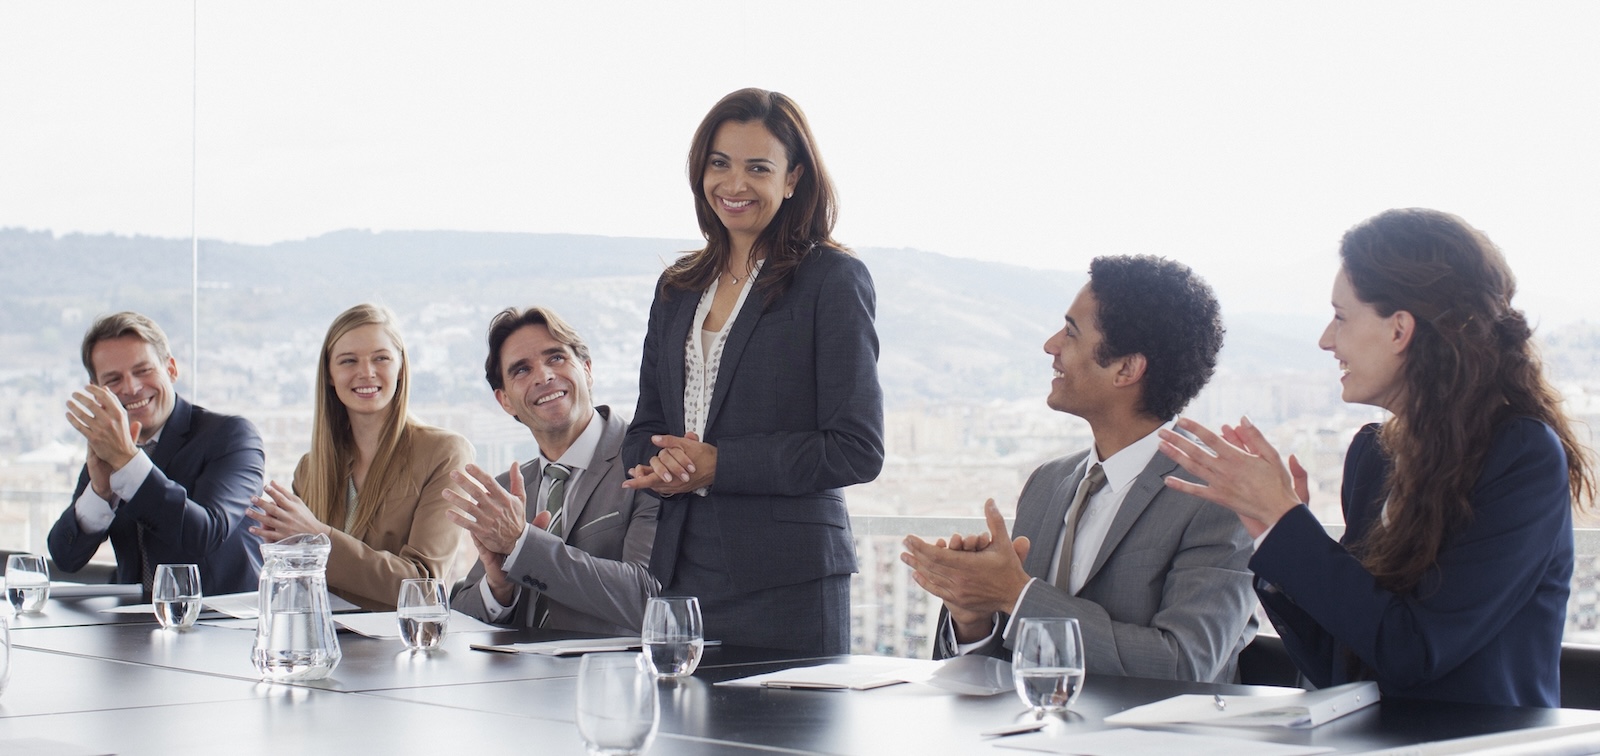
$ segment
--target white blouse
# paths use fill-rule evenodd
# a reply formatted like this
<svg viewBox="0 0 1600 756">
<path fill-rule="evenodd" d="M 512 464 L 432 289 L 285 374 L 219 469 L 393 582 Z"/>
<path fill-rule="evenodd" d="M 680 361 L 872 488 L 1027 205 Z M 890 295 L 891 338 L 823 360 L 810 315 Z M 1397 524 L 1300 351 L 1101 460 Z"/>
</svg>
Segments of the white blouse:
<svg viewBox="0 0 1600 756">
<path fill-rule="evenodd" d="M 719 331 L 705 331 L 704 326 L 720 283 L 720 274 L 701 296 L 685 346 L 685 388 L 684 399 L 686 431 L 694 433 L 704 441 L 707 420 L 726 339 L 748 296 L 755 287 L 755 283 L 765 259 L 755 262 L 730 315 Z"/>
</svg>

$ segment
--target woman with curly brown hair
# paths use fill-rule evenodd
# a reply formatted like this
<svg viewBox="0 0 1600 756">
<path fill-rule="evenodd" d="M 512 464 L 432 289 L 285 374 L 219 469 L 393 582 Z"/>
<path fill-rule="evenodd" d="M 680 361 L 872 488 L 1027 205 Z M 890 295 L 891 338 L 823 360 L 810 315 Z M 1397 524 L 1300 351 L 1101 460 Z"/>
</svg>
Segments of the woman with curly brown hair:
<svg viewBox="0 0 1600 756">
<path fill-rule="evenodd" d="M 1384 696 L 1529 706 L 1559 706 L 1559 658 L 1573 563 L 1573 504 L 1592 500 L 1595 482 L 1586 456 L 1543 373 L 1523 314 L 1511 305 L 1516 282 L 1501 253 L 1484 235 L 1455 216 L 1429 209 L 1389 210 L 1349 230 L 1341 241 L 1341 269 L 1333 286 L 1334 317 L 1319 343 L 1340 361 L 1343 400 L 1386 408 L 1393 416 L 1359 431 L 1346 456 L 1342 495 L 1346 532 L 1339 542 L 1330 538 L 1307 509 L 1307 474 L 1292 455 L 1287 466 L 1248 419 L 1215 435 L 1189 420 L 1179 422 L 1211 449 L 1166 433 L 1162 449 L 1208 485 L 1169 479 L 1168 485 L 1202 496 L 1235 511 L 1258 542 L 1251 564 L 1259 595 L 1298 667 L 1318 688 L 1364 678 L 1378 681 Z"/>
</svg>

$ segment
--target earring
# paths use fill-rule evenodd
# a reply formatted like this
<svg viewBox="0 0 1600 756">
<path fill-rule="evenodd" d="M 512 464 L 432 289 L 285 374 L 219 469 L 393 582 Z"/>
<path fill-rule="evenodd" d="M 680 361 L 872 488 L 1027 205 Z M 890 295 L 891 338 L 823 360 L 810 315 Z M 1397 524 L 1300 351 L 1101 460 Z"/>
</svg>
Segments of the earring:
<svg viewBox="0 0 1600 756">
<path fill-rule="evenodd" d="M 785 194 L 785 199 L 789 199 L 793 197 L 793 191 L 790 191 Z"/>
</svg>

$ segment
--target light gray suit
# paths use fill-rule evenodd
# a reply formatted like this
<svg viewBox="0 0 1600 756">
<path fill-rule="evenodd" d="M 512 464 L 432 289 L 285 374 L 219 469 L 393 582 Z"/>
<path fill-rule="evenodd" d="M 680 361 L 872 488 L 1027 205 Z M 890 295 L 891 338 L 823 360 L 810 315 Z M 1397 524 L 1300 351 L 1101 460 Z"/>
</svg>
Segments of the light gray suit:
<svg viewBox="0 0 1600 756">
<path fill-rule="evenodd" d="M 1025 593 L 1017 612 L 1019 617 L 1071 617 L 1079 620 L 1083 635 L 1089 673 L 1154 678 L 1225 682 L 1236 680 L 1238 652 L 1255 636 L 1254 597 L 1248 565 L 1253 545 L 1236 516 L 1224 508 L 1166 487 L 1162 479 L 1171 473 L 1189 479 L 1170 458 L 1158 452 L 1133 483 L 1115 517 L 1081 591 L 1075 596 L 1048 582 L 1070 502 L 1087 469 L 1088 450 L 1043 464 L 1030 478 L 1020 495 L 1013 537 L 1028 536 L 1033 544 L 1023 568 L 1038 579 Z M 1016 628 L 1012 627 L 977 652 L 1008 659 Z M 948 613 L 942 612 L 934 656 L 943 659 L 955 653 L 947 641 Z"/>
<path fill-rule="evenodd" d="M 531 628 L 538 620 L 535 606 L 541 594 L 548 597 L 549 616 L 543 627 L 611 635 L 635 635 L 640 631 L 646 599 L 658 591 L 658 583 L 647 569 L 656 529 L 659 500 L 621 487 L 626 478 L 619 451 L 628 425 L 605 406 L 597 407 L 594 419 L 605 424 L 590 468 L 584 471 L 567 497 L 565 520 L 568 524 L 565 540 L 539 529 L 530 529 L 515 561 L 504 566 L 510 579 L 522 586 L 509 624 Z M 473 567 L 452 601 L 453 608 L 480 619 L 489 619 L 479 584 L 484 576 L 481 562 Z M 521 467 L 527 492 L 536 492 L 542 475 L 537 459 Z M 530 522 L 543 508 L 530 501 L 526 514 Z M 508 486 L 509 473 L 496 477 L 501 486 Z"/>
</svg>

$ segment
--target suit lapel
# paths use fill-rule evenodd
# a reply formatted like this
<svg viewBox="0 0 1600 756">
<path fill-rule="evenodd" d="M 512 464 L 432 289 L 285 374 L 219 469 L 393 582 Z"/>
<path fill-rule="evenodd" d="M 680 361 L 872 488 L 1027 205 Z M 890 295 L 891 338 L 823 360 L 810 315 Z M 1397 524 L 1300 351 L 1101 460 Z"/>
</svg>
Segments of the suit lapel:
<svg viewBox="0 0 1600 756">
<path fill-rule="evenodd" d="M 1093 580 L 1134 524 L 1157 495 L 1165 490 L 1164 477 L 1176 467 L 1176 463 L 1164 454 L 1158 451 L 1133 483 L 1131 488 L 1123 500 L 1100 547 L 1092 567 L 1085 579 L 1085 584 Z"/>
<path fill-rule="evenodd" d="M 1080 483 L 1086 475 L 1090 457 L 1086 454 L 1083 459 L 1074 469 L 1071 475 L 1057 483 L 1041 516 L 1042 520 L 1034 530 L 1039 538 L 1031 546 L 1024 568 L 1029 575 L 1048 581 L 1050 571 L 1056 559 L 1056 552 L 1063 536 L 1067 510 Z M 1017 534 L 1024 534 L 1020 527 Z"/>
<path fill-rule="evenodd" d="M 724 344 L 716 383 L 707 415 L 706 434 L 709 439 L 720 408 L 727 396 L 742 354 L 763 312 L 764 293 L 752 289 L 747 296 Z"/>
<path fill-rule="evenodd" d="M 185 445 L 192 423 L 192 405 L 181 397 L 175 397 L 173 410 L 161 431 L 161 438 L 154 448 L 147 453 L 156 468 L 165 471 L 181 448 Z"/>
<path fill-rule="evenodd" d="M 618 421 L 613 421 L 608 407 L 598 407 L 591 422 L 602 422 L 601 436 L 589 465 L 578 479 L 576 488 L 567 498 L 570 503 L 566 505 L 564 540 L 570 543 L 586 506 L 599 486 L 600 481 L 619 455 L 622 438 L 627 427 Z"/>
<path fill-rule="evenodd" d="M 658 379 L 667 387 L 662 398 L 664 403 L 663 412 L 670 434 L 680 436 L 685 432 L 684 423 L 685 410 L 684 404 L 686 357 L 685 350 L 700 299 L 693 291 L 680 291 L 670 318 L 669 326 L 664 336 L 665 342 L 658 346 L 664 358 L 658 371 Z"/>
</svg>

